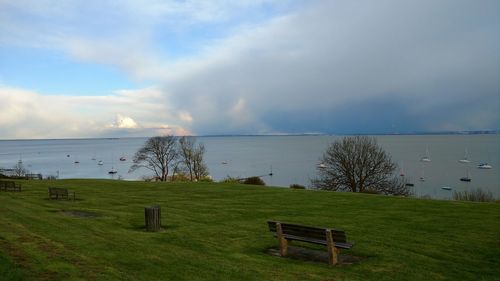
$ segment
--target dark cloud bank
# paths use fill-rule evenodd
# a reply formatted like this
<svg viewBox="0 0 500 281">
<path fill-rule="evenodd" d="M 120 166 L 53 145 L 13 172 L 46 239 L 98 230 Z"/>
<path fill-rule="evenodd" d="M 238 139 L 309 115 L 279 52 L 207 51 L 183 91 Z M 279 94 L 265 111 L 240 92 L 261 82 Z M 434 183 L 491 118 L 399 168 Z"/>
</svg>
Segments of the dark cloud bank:
<svg viewBox="0 0 500 281">
<path fill-rule="evenodd" d="M 318 132 L 327 133 L 381 133 L 456 130 L 500 130 L 499 108 L 500 99 L 500 1 L 325 1 L 316 3 L 302 12 L 275 20 L 264 26 L 248 31 L 243 30 L 227 43 L 219 59 L 200 64 L 196 71 L 165 84 L 165 89 L 178 107 L 189 110 L 195 121 L 193 130 L 198 134 L 283 132 L 290 133 Z"/>
</svg>

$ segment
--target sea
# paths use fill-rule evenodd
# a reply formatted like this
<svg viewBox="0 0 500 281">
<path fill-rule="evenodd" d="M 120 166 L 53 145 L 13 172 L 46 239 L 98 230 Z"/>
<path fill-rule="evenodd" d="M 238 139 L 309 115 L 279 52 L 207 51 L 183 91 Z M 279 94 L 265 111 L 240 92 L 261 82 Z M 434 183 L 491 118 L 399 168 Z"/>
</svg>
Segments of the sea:
<svg viewBox="0 0 500 281">
<path fill-rule="evenodd" d="M 500 198 L 500 133 L 462 135 L 386 135 L 374 136 L 379 144 L 390 154 L 393 161 L 398 164 L 397 176 L 403 175 L 407 183 L 411 183 L 415 196 L 443 199 L 451 199 L 454 191 L 461 191 L 479 188 L 492 192 L 496 198 Z M 218 182 L 226 177 L 241 178 L 253 176 L 261 176 L 268 186 L 287 187 L 294 183 L 310 187 L 312 179 L 316 178 L 322 155 L 330 144 L 343 136 L 304 135 L 302 136 L 217 136 L 197 137 L 197 141 L 203 143 L 206 149 L 205 160 L 211 177 Z M 140 169 L 133 172 L 129 172 L 135 152 L 144 145 L 147 138 L 106 138 L 102 139 L 61 139 L 39 140 L 0 140 L 0 168 L 10 169 L 20 161 L 32 173 L 40 173 L 44 176 L 55 176 L 61 179 L 76 178 L 93 178 L 127 180 L 140 180 L 152 175 L 148 169 Z M 489 163 L 493 169 L 477 169 L 479 163 Z M 464 182 L 459 179 L 466 176 L 471 177 L 471 182 Z M 457 161 L 466 157 L 471 162 L 466 164 Z M 429 157 L 431 162 L 421 162 L 422 157 Z M 114 176 L 108 173 L 112 168 L 118 172 Z M 97 164 L 102 160 L 102 165 Z"/>
</svg>

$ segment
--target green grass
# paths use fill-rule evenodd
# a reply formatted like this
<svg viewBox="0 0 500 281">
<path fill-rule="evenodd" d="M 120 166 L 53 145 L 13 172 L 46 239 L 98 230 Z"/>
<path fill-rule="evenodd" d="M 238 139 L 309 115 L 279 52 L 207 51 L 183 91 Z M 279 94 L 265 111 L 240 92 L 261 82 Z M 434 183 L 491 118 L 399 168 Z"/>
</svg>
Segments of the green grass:
<svg viewBox="0 0 500 281">
<path fill-rule="evenodd" d="M 0 192 L 0 280 L 379 280 L 500 280 L 500 205 L 496 203 L 478 203 L 399 198 L 364 194 L 339 193 L 211 183 L 154 183 L 96 180 L 62 180 L 58 181 L 22 181 L 23 192 Z M 331 267 L 326 264 L 281 258 L 265 254 L 268 248 L 277 246 L 277 242 L 268 231 L 266 223 L 268 219 L 344 229 L 349 239 L 356 242 L 354 249 L 343 252 L 363 258 L 359 264 Z M 144 232 L 144 207 L 159 203 L 162 208 L 162 223 L 167 230 L 157 233 Z M 48 186 L 66 187 L 77 192 L 77 202 L 47 200 Z M 67 216 L 63 211 L 75 210 L 94 212 L 101 215 L 92 219 Z"/>
</svg>

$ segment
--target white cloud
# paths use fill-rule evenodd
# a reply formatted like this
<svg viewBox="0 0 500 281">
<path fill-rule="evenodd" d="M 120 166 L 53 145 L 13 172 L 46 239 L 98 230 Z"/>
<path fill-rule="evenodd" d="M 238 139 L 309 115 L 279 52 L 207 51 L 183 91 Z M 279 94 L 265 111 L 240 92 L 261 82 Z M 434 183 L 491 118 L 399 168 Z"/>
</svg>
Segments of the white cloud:
<svg viewBox="0 0 500 281">
<path fill-rule="evenodd" d="M 116 117 L 115 121 L 111 124 L 108 126 L 112 128 L 129 129 L 134 129 L 139 128 L 138 124 L 130 117 L 124 116 L 120 114 L 117 114 Z"/>
<path fill-rule="evenodd" d="M 189 112 L 183 111 L 182 110 L 179 114 L 180 121 L 181 119 L 182 121 L 190 123 L 193 122 L 193 119 Z"/>
<path fill-rule="evenodd" d="M 87 97 L 83 96 L 60 96 L 42 95 L 32 91 L 2 86 L 0 92 L 0 139 L 27 138 L 62 138 L 71 137 L 148 136 L 167 133 L 178 134 L 192 134 L 189 129 L 182 126 L 183 121 L 177 117 L 179 113 L 166 114 L 168 107 L 163 103 L 158 103 L 159 91 L 151 88 L 140 90 L 133 90 L 122 91 L 106 96 Z M 118 112 L 127 112 L 126 116 Z"/>
</svg>

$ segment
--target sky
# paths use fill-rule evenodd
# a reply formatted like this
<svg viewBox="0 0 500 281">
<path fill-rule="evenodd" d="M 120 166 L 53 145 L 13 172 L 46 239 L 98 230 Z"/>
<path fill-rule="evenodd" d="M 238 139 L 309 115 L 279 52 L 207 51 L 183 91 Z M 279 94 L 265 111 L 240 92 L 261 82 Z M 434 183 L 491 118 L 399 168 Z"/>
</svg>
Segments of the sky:
<svg viewBox="0 0 500 281">
<path fill-rule="evenodd" d="M 178 0 L 0 0 L 0 139 L 123 137 L 166 135 L 299 134 L 310 133 L 333 134 L 401 133 L 476 130 L 500 130 L 500 0 L 324 0 L 214 0 L 210 1 Z"/>
</svg>

